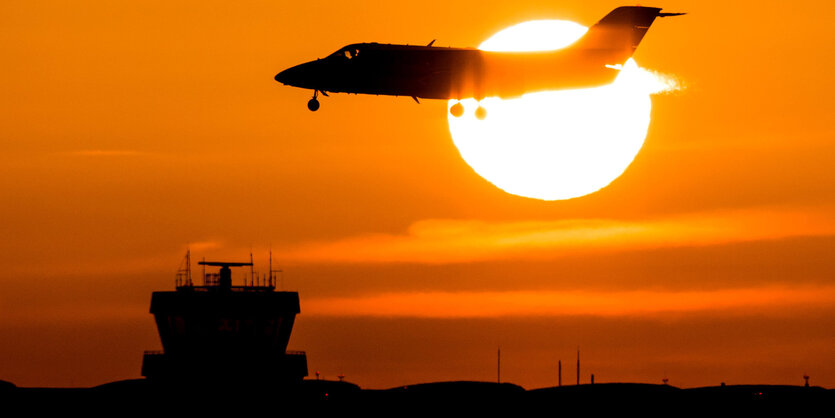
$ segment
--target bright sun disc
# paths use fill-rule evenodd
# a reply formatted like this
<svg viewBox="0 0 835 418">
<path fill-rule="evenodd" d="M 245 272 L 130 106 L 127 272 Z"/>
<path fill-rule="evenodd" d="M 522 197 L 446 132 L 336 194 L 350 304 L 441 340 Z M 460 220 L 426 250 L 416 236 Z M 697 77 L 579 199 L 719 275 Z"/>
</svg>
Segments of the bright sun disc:
<svg viewBox="0 0 835 418">
<path fill-rule="evenodd" d="M 517 99 L 487 98 L 481 102 L 488 112 L 486 120 L 479 120 L 473 115 L 478 103 L 473 99 L 461 100 L 466 113 L 460 117 L 448 116 L 449 127 L 454 142 L 465 161 L 481 176 L 506 192 L 522 196 L 547 200 L 569 199 L 594 192 L 606 186 L 623 173 L 642 147 L 650 119 L 651 100 L 649 94 L 666 89 L 655 75 L 639 68 L 630 58 L 613 84 L 596 88 L 542 92 L 525 95 Z M 485 41 L 479 48 L 486 50 L 523 51 L 560 49 L 578 40 L 588 29 L 573 22 L 555 20 L 526 22 L 504 29 Z M 456 102 L 451 100 L 448 108 Z"/>
</svg>

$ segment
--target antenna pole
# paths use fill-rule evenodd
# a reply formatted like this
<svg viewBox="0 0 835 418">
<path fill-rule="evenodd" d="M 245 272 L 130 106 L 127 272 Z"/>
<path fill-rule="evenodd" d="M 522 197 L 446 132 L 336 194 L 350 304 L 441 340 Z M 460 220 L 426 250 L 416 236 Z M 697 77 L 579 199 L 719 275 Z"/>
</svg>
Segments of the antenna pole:
<svg viewBox="0 0 835 418">
<path fill-rule="evenodd" d="M 561 387 L 561 375 L 562 373 L 561 360 L 558 360 L 558 387 Z"/>
<path fill-rule="evenodd" d="M 497 383 L 501 383 L 501 350 L 499 345 L 497 352 Z"/>
<path fill-rule="evenodd" d="M 188 286 L 192 286 L 191 279 L 190 254 L 190 248 L 187 247 L 187 250 L 184 258 L 181 262 L 178 268 L 176 276 L 176 281 L 175 283 L 177 288 Z"/>
<path fill-rule="evenodd" d="M 182 271 L 182 261 L 181 263 L 178 267 L 177 273 L 175 277 L 175 285 L 178 289 L 180 286 Z"/>
<path fill-rule="evenodd" d="M 186 260 L 186 281 L 187 281 L 186 285 L 188 286 L 192 286 L 191 268 L 190 265 L 191 265 L 190 260 L 190 248 L 187 249 Z"/>
<path fill-rule="evenodd" d="M 269 258 L 269 286 L 275 289 L 278 285 L 278 276 L 274 273 L 280 273 L 284 272 L 280 269 L 273 270 L 272 265 L 272 252 L 270 247 Z"/>
<path fill-rule="evenodd" d="M 251 248 L 250 255 L 250 260 L 251 274 L 250 285 L 254 285 L 255 275 L 252 250 Z"/>
<path fill-rule="evenodd" d="M 580 383 L 580 351 L 578 347 L 577 354 L 577 370 L 576 383 L 579 387 Z"/>
</svg>

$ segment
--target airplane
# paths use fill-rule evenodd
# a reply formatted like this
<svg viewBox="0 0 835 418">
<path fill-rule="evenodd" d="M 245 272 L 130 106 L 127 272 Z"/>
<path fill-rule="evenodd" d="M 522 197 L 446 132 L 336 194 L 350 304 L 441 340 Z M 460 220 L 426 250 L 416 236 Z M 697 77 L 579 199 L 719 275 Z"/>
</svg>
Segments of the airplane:
<svg viewBox="0 0 835 418">
<path fill-rule="evenodd" d="M 530 92 L 552 90 L 596 87 L 613 82 L 623 64 L 631 57 L 656 17 L 678 16 L 685 13 L 662 13 L 660 8 L 633 6 L 617 7 L 589 29 L 584 36 L 568 47 L 554 51 L 536 52 L 493 52 L 470 48 L 436 47 L 433 41 L 425 46 L 366 43 L 349 44 L 326 57 L 291 67 L 277 74 L 275 80 L 286 85 L 313 90 L 313 96 L 308 102 L 308 109 L 313 112 L 319 109 L 318 93 L 345 93 L 402 96 L 411 97 L 420 104 L 419 99 L 458 100 L 449 110 L 454 117 L 460 117 L 465 112 L 459 100 L 474 97 L 479 103 L 474 115 L 480 119 L 486 118 L 486 110 L 480 103 L 486 97 L 513 98 Z"/>
</svg>

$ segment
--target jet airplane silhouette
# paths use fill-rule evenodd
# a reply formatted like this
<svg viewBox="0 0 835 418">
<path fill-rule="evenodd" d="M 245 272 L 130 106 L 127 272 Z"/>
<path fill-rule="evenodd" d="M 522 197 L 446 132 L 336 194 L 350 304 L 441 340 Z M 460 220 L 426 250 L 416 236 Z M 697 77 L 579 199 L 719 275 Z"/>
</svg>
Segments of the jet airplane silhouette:
<svg viewBox="0 0 835 418">
<path fill-rule="evenodd" d="M 325 58 L 301 64 L 285 70 L 275 76 L 275 80 L 287 85 L 313 90 L 313 96 L 307 104 L 311 112 L 319 109 L 318 93 L 328 96 L 327 92 L 401 96 L 411 97 L 419 103 L 419 99 L 460 100 L 466 98 L 474 98 L 479 101 L 487 97 L 510 98 L 537 91 L 596 87 L 613 82 L 623 63 L 631 57 L 656 17 L 676 16 L 684 13 L 662 13 L 660 8 L 635 6 L 616 8 L 591 27 L 583 37 L 568 47 L 554 51 L 536 52 L 493 52 L 470 48 L 435 47 L 432 42 L 425 46 L 361 43 L 347 45 Z M 457 102 L 449 110 L 456 117 L 463 115 L 463 106 Z M 475 114 L 480 119 L 486 118 L 486 110 L 480 104 Z"/>
</svg>

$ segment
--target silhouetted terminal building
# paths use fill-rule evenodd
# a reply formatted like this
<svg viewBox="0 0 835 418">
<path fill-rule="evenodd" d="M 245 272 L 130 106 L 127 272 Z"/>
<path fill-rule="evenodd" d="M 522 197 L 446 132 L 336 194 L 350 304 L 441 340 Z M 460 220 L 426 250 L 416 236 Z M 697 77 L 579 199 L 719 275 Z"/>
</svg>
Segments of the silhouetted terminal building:
<svg viewBox="0 0 835 418">
<path fill-rule="evenodd" d="M 142 367 L 142 375 L 153 381 L 220 382 L 224 384 L 281 384 L 299 382 L 308 374 L 305 352 L 286 351 L 296 315 L 300 312 L 298 292 L 276 291 L 272 272 L 263 282 L 232 286 L 231 267 L 251 266 L 253 263 L 217 262 L 199 262 L 204 266 L 220 267 L 219 273 L 203 273 L 203 286 L 194 285 L 191 280 L 190 258 L 187 254 L 186 267 L 178 275 L 176 290 L 152 293 L 150 312 L 154 315 L 163 348 L 163 352 L 145 352 Z"/>
</svg>

